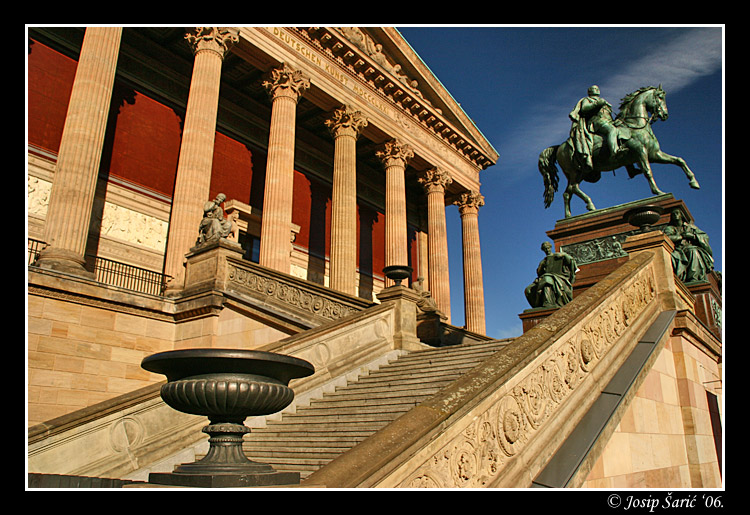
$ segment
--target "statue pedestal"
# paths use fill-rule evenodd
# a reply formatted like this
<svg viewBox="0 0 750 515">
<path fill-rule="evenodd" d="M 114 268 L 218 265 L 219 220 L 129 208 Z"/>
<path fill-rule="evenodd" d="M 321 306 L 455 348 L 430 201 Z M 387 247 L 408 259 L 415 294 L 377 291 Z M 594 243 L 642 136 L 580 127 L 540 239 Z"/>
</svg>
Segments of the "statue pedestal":
<svg viewBox="0 0 750 515">
<path fill-rule="evenodd" d="M 573 296 L 575 297 L 611 273 L 628 259 L 628 254 L 621 248 L 627 236 L 642 232 L 625 220 L 625 214 L 633 208 L 646 205 L 660 206 L 664 210 L 660 219 L 652 225 L 652 229 L 658 229 L 669 222 L 671 210 L 679 207 L 692 219 L 683 201 L 675 199 L 671 194 L 664 194 L 563 219 L 556 222 L 555 228 L 547 232 L 548 237 L 552 240 L 556 251 L 563 251 L 574 257 L 579 268 L 573 287 Z"/>
<path fill-rule="evenodd" d="M 524 333 L 555 312 L 558 308 L 531 308 L 518 315 L 522 322 L 522 327 Z"/>
<path fill-rule="evenodd" d="M 669 223 L 671 211 L 678 207 L 689 220 L 694 219 L 683 201 L 674 198 L 672 194 L 664 194 L 556 221 L 555 228 L 546 233 L 553 242 L 555 251 L 562 251 L 574 257 L 579 270 L 573 284 L 573 294 L 574 298 L 604 278 L 628 260 L 628 254 L 623 246 L 629 236 L 637 235 L 645 231 L 630 224 L 624 215 L 634 208 L 644 206 L 659 206 L 663 211 L 658 221 L 651 224 L 650 230 L 660 230 Z M 682 284 L 680 288 L 693 298 L 695 315 L 721 340 L 721 275 L 713 271 L 709 274 L 707 282 Z M 537 309 L 528 309 L 519 315 L 525 332 L 554 312 L 556 309 Z"/>
</svg>

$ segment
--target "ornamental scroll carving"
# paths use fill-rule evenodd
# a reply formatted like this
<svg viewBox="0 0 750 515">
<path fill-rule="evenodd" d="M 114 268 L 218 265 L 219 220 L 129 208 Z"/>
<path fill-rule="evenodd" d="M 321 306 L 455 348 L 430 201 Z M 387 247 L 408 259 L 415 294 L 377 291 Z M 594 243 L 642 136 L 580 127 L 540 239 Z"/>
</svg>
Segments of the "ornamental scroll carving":
<svg viewBox="0 0 750 515">
<path fill-rule="evenodd" d="M 355 308 L 319 295 L 309 292 L 290 284 L 268 277 L 259 274 L 249 270 L 228 264 L 228 278 L 230 283 L 254 294 L 259 294 L 292 307 L 306 311 L 313 315 L 331 320 L 335 320 L 359 310 Z"/>
<path fill-rule="evenodd" d="M 439 488 L 484 487 L 493 485 L 503 469 L 528 443 L 583 380 L 656 296 L 655 280 L 652 271 L 648 271 L 638 277 L 620 294 L 613 296 L 613 302 L 603 306 L 584 322 L 579 332 L 555 345 L 544 362 L 523 377 L 485 411 L 477 416 L 464 430 L 450 441 L 398 486 L 409 488 Z"/>
</svg>

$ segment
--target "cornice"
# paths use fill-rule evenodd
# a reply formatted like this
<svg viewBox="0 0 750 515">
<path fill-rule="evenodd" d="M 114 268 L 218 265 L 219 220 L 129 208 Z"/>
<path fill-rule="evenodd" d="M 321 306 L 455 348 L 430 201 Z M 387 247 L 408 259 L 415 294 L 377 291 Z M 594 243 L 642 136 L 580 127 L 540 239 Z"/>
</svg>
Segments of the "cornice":
<svg viewBox="0 0 750 515">
<path fill-rule="evenodd" d="M 425 130 L 437 137 L 481 170 L 495 164 L 498 155 L 471 121 L 444 89 L 426 67 L 395 30 L 368 28 L 367 32 L 361 31 L 362 38 L 358 40 L 354 28 L 314 27 L 305 28 L 289 27 L 286 30 L 308 42 L 310 46 L 331 55 L 344 68 L 374 89 L 387 101 L 413 120 Z M 451 122 L 443 110 L 432 103 L 423 93 L 424 88 L 432 92 L 441 91 L 437 96 L 455 118 L 455 122 Z M 389 41 L 385 51 L 378 40 L 369 35 L 370 31 Z M 418 87 L 413 87 L 415 72 L 418 79 L 429 77 L 426 88 L 418 82 Z M 411 66 L 405 69 L 401 63 L 407 60 Z M 408 47 L 411 56 L 403 52 Z M 398 44 L 393 42 L 394 38 L 399 39 Z M 413 66 L 416 61 L 421 66 Z"/>
</svg>

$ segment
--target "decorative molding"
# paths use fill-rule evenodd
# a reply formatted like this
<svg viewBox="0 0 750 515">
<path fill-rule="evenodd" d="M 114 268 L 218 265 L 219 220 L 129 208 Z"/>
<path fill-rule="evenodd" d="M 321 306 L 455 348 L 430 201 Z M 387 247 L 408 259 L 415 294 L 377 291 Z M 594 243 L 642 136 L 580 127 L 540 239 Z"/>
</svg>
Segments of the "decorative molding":
<svg viewBox="0 0 750 515">
<path fill-rule="evenodd" d="M 295 285 L 278 280 L 247 269 L 238 267 L 228 262 L 228 280 L 231 285 L 238 287 L 240 292 L 246 292 L 255 296 L 259 295 L 272 302 L 279 302 L 310 314 L 330 320 L 335 320 L 359 311 L 359 309 L 331 299 L 323 295 L 311 292 Z"/>
<path fill-rule="evenodd" d="M 649 267 L 646 272 L 637 276 L 619 295 L 612 295 L 613 301 L 599 308 L 587 318 L 573 335 L 562 339 L 546 352 L 547 358 L 524 375 L 519 374 L 508 387 L 507 392 L 495 400 L 482 412 L 477 414 L 460 433 L 444 445 L 398 486 L 407 488 L 430 487 L 436 488 L 481 487 L 493 486 L 505 467 L 524 449 L 544 425 L 555 418 L 555 414 L 630 326 L 656 297 L 656 282 L 653 270 Z"/>
</svg>

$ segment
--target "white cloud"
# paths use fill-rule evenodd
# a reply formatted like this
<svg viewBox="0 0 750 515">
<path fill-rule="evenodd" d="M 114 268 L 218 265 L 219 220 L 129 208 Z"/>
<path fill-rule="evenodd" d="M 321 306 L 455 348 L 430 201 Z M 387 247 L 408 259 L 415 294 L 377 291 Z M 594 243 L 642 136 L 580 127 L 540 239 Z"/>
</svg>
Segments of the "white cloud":
<svg viewBox="0 0 750 515">
<path fill-rule="evenodd" d="M 701 77 L 710 75 L 722 67 L 722 30 L 718 28 L 693 28 L 680 33 L 675 37 L 661 45 L 655 45 L 640 58 L 617 70 L 601 72 L 603 79 L 599 84 L 603 96 L 608 99 L 616 110 L 621 97 L 644 86 L 661 84 L 668 94 L 672 94 L 689 86 Z M 572 81 L 558 85 L 556 97 L 533 108 L 523 122 L 516 127 L 510 138 L 506 138 L 497 144 L 500 155 L 500 165 L 513 177 L 520 178 L 535 170 L 538 155 L 546 147 L 562 143 L 569 136 L 570 122 L 567 115 L 572 109 L 581 89 L 585 90 L 590 84 L 583 85 Z"/>
</svg>

